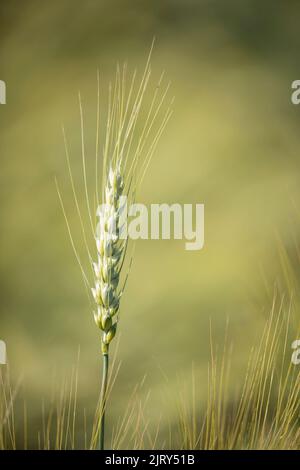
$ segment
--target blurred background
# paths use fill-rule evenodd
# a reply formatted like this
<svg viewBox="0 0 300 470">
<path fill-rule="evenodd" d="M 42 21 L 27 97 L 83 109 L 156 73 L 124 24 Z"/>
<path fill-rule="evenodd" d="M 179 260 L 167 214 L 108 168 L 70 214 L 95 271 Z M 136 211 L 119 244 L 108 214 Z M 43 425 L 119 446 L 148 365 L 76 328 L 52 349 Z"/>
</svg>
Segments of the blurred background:
<svg viewBox="0 0 300 470">
<path fill-rule="evenodd" d="M 0 107 L 1 197 L 1 289 L 0 338 L 6 341 L 11 371 L 15 380 L 23 376 L 22 384 L 32 423 L 40 423 L 42 401 L 47 402 L 54 384 L 69 376 L 80 349 L 78 398 L 81 409 L 85 408 L 88 418 L 92 415 L 97 400 L 100 380 L 99 334 L 95 326 L 83 283 L 69 240 L 55 185 L 57 176 L 79 252 L 83 251 L 79 222 L 70 187 L 61 127 L 64 123 L 69 142 L 72 166 L 78 191 L 83 195 L 78 97 L 81 91 L 86 122 L 87 161 L 89 176 L 94 179 L 93 168 L 96 123 L 97 69 L 101 72 L 102 96 L 106 99 L 108 82 L 114 77 L 117 63 L 127 62 L 129 71 L 136 69 L 141 76 L 153 37 L 156 41 L 152 59 L 152 85 L 156 83 L 162 71 L 171 83 L 171 95 L 175 96 L 174 113 L 161 140 L 143 184 L 139 201 L 146 203 L 205 203 L 205 247 L 199 252 L 184 251 L 184 241 L 137 241 L 132 271 L 122 303 L 122 316 L 116 362 L 123 361 L 112 394 L 108 420 L 110 434 L 117 417 L 123 413 L 133 389 L 146 376 L 144 385 L 139 392 L 141 402 L 151 390 L 147 406 L 151 426 L 156 426 L 162 414 L 161 433 L 175 418 L 178 383 L 188 379 L 194 366 L 200 378 L 199 403 L 205 401 L 210 321 L 215 344 L 222 344 L 228 318 L 230 342 L 234 345 L 232 384 L 236 384 L 246 363 L 250 347 L 260 331 L 270 306 L 280 270 L 279 244 L 288 248 L 292 256 L 300 228 L 297 210 L 300 193 L 300 108 L 291 104 L 291 82 L 299 78 L 299 3 L 274 1 L 152 0 L 55 0 L 48 2 L 11 0 L 0 5 L 0 78 L 7 84 L 7 104 Z M 36 439 L 34 425 L 29 439 Z"/>
</svg>

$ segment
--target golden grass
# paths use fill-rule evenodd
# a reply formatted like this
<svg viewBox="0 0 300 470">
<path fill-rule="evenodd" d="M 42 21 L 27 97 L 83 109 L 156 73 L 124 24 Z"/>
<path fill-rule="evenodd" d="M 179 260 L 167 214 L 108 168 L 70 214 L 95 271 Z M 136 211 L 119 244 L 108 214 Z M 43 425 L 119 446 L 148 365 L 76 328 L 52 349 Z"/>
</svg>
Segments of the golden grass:
<svg viewBox="0 0 300 470">
<path fill-rule="evenodd" d="M 180 411 L 180 424 L 183 446 L 185 449 L 297 449 L 299 445 L 300 432 L 299 425 L 299 402 L 300 380 L 299 369 L 291 363 L 290 341 L 290 307 L 285 307 L 283 299 L 279 304 L 274 300 L 270 315 L 266 322 L 264 330 L 258 343 L 251 351 L 242 387 L 238 391 L 234 391 L 234 387 L 230 380 L 230 370 L 231 352 L 227 350 L 226 343 L 220 359 L 211 346 L 211 359 L 208 369 L 208 386 L 207 407 L 204 413 L 199 415 L 195 403 L 196 390 L 194 385 L 190 388 L 192 392 L 192 409 L 187 410 L 184 404 L 187 400 L 186 396 L 182 397 Z"/>
<path fill-rule="evenodd" d="M 108 447 L 112 449 L 161 449 L 165 448 L 178 449 L 298 449 L 300 440 L 299 415 L 299 368 L 291 363 L 290 341 L 295 333 L 290 331 L 292 303 L 287 304 L 283 298 L 275 298 L 259 342 L 252 348 L 245 371 L 242 387 L 235 386 L 230 377 L 232 357 L 232 348 L 225 339 L 221 354 L 216 352 L 217 347 L 211 337 L 211 357 L 208 367 L 208 383 L 207 404 L 204 410 L 197 403 L 197 376 L 193 371 L 191 383 L 182 385 L 178 398 L 178 418 L 176 423 L 172 423 L 168 439 L 163 438 L 163 431 L 166 424 L 163 419 L 150 429 L 149 422 L 146 411 L 149 394 L 141 401 L 139 392 L 146 387 L 143 380 L 135 387 L 124 413 L 114 425 Z M 20 384 L 10 385 L 9 369 L 1 369 L 0 402 L 0 449 L 34 448 L 43 449 L 95 449 L 97 445 L 99 410 L 97 406 L 92 423 L 87 417 L 86 411 L 79 408 L 77 401 L 78 387 L 78 365 L 72 370 L 69 384 L 67 380 L 54 392 L 49 404 L 42 404 L 41 425 L 34 436 L 21 393 Z M 117 379 L 120 366 L 117 364 L 115 355 L 109 382 L 109 395 Z"/>
</svg>

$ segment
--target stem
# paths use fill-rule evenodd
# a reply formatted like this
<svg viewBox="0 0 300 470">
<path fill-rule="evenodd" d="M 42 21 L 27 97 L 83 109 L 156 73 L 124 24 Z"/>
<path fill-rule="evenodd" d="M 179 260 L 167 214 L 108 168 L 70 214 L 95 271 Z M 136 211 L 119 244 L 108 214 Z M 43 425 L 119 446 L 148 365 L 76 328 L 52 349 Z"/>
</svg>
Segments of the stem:
<svg viewBox="0 0 300 470">
<path fill-rule="evenodd" d="M 105 424 L 105 416 L 106 400 L 108 376 L 108 366 L 109 362 L 108 357 L 108 351 L 104 353 L 103 354 L 103 361 L 102 382 L 100 402 L 100 427 L 99 444 L 99 448 L 100 450 L 104 450 L 104 446 Z"/>
</svg>

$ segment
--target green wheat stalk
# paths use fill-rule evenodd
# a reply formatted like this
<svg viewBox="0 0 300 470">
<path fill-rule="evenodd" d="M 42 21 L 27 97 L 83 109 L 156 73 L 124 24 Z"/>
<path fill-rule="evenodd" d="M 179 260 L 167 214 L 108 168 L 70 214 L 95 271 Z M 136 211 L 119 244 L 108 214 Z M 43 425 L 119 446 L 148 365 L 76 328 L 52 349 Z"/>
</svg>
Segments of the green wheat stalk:
<svg viewBox="0 0 300 470">
<path fill-rule="evenodd" d="M 103 361 L 99 416 L 99 449 L 104 450 L 105 426 L 105 414 L 107 402 L 107 396 L 109 361 L 109 346 L 116 334 L 120 313 L 120 302 L 125 288 L 132 262 L 133 254 L 126 263 L 128 247 L 128 235 L 124 233 L 124 227 L 128 220 L 121 215 L 124 208 L 122 196 L 126 196 L 128 203 L 134 202 L 137 192 L 144 177 L 160 137 L 172 113 L 171 104 L 166 107 L 165 102 L 170 83 L 162 88 L 163 73 L 155 87 L 147 109 L 143 106 L 151 74 L 150 62 L 153 44 L 151 48 L 140 83 L 136 85 L 136 70 L 133 74 L 127 91 L 126 84 L 127 66 L 117 67 L 114 83 L 109 86 L 107 115 L 102 156 L 99 151 L 100 143 L 100 81 L 98 72 L 96 150 L 95 169 L 96 181 L 94 199 L 96 203 L 95 216 L 92 216 L 90 197 L 88 190 L 82 102 L 79 94 L 82 154 L 83 178 L 87 210 L 96 248 L 96 255 L 92 257 L 71 170 L 67 140 L 64 132 L 65 147 L 70 178 L 75 203 L 80 221 L 82 233 L 92 271 L 93 279 L 91 283 L 79 256 L 72 234 L 58 185 L 57 188 L 73 249 L 82 272 L 84 281 L 93 298 L 95 323 L 101 332 L 101 350 Z M 98 171 L 100 157 L 102 157 L 102 179 L 100 187 Z"/>
</svg>

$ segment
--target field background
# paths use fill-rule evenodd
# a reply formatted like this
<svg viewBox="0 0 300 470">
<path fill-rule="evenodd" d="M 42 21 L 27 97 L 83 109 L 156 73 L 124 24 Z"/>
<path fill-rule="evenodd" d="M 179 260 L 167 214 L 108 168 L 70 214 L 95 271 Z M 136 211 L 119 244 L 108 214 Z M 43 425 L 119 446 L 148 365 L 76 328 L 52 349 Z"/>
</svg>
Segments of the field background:
<svg viewBox="0 0 300 470">
<path fill-rule="evenodd" d="M 271 305 L 275 285 L 281 284 L 280 246 L 284 246 L 293 260 L 300 229 L 298 212 L 300 193 L 300 108 L 291 104 L 291 82 L 299 77 L 299 25 L 300 5 L 296 2 L 258 1 L 128 0 L 95 1 L 59 0 L 48 2 L 10 0 L 0 5 L 0 78 L 7 83 L 7 105 L 0 108 L 1 197 L 0 338 L 6 341 L 12 374 L 15 380 L 23 376 L 22 385 L 32 423 L 29 439 L 33 446 L 41 419 L 41 404 L 48 401 L 53 384 L 70 375 L 80 347 L 78 401 L 90 417 L 97 401 L 100 379 L 99 339 L 78 267 L 71 249 L 54 182 L 57 175 L 75 237 L 79 243 L 79 223 L 73 203 L 65 158 L 61 126 L 63 122 L 70 143 L 72 165 L 77 186 L 83 195 L 80 149 L 80 125 L 77 93 L 81 92 L 86 120 L 87 161 L 94 161 L 97 83 L 96 72 L 100 68 L 103 98 L 117 63 L 127 61 L 129 71 L 142 71 L 154 35 L 156 40 L 152 61 L 152 87 L 163 71 L 172 84 L 170 93 L 175 96 L 173 116 L 164 134 L 145 179 L 139 200 L 145 203 L 205 203 L 205 248 L 199 252 L 184 251 L 184 241 L 139 241 L 136 246 L 134 264 L 123 300 L 117 360 L 123 360 L 112 395 L 107 424 L 109 430 L 123 412 L 134 387 L 146 375 L 145 383 L 138 394 L 141 400 L 151 391 L 147 406 L 151 426 L 155 427 L 161 417 L 161 440 L 175 420 L 178 383 L 189 380 L 193 364 L 201 385 L 197 399 L 200 406 L 206 399 L 207 362 L 209 357 L 209 325 L 212 321 L 215 344 L 222 344 L 227 318 L 229 318 L 229 339 L 234 345 L 231 386 L 236 388 L 246 363 L 250 347 L 260 331 Z"/>
</svg>

